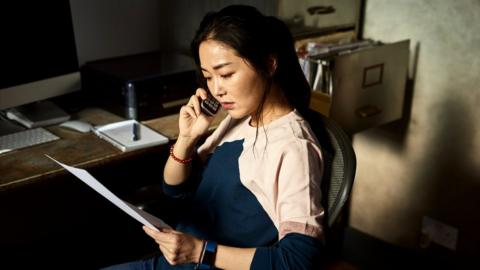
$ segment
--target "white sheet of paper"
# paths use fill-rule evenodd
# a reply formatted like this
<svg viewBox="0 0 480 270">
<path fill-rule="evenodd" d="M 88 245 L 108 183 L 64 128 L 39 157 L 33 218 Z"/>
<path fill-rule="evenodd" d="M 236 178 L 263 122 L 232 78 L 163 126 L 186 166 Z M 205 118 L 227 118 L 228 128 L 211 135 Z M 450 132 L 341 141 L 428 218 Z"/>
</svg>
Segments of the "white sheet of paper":
<svg viewBox="0 0 480 270">
<path fill-rule="evenodd" d="M 141 223 L 157 231 L 160 228 L 172 228 L 162 220 L 150 214 L 127 202 L 122 200 L 109 190 L 84 169 L 81 169 L 64 164 L 47 155 L 46 156 L 64 168 L 100 194 L 122 210 Z"/>
</svg>

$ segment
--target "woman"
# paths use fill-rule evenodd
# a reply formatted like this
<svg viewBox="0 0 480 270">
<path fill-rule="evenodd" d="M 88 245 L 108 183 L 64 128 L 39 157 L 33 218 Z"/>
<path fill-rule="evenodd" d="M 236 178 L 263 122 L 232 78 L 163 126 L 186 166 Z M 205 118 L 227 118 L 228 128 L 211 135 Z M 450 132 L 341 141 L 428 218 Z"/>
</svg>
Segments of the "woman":
<svg viewBox="0 0 480 270">
<path fill-rule="evenodd" d="M 284 23 L 273 17 L 265 17 L 255 9 L 247 6 L 229 6 L 216 13 L 210 13 L 205 16 L 190 47 L 199 70 L 202 85 L 180 111 L 178 139 L 171 149 L 171 153 L 164 169 L 164 190 L 166 194 L 181 200 L 191 200 L 192 210 L 186 214 L 175 230 L 162 229 L 159 233 L 144 226 L 145 232 L 157 242 L 163 255 L 150 260 L 120 265 L 118 269 L 227 269 L 310 269 L 321 252 L 323 234 L 322 229 L 323 209 L 320 203 L 320 184 L 322 172 L 322 159 L 320 147 L 308 124 L 301 115 L 308 110 L 310 88 L 303 75 L 295 51 L 292 37 Z M 219 126 L 197 150 L 195 147 L 208 128 L 213 118 L 201 112 L 200 101 L 207 98 L 208 92 L 219 101 L 228 114 Z M 192 160 L 203 162 L 204 167 L 199 177 L 192 170 Z"/>
</svg>

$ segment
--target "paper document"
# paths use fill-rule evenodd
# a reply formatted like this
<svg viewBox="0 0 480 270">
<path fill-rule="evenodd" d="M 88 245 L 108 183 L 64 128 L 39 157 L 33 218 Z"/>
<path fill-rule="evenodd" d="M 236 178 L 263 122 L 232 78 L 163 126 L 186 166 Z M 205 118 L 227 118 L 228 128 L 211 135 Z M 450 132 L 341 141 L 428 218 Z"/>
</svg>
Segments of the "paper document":
<svg viewBox="0 0 480 270">
<path fill-rule="evenodd" d="M 160 228 L 172 228 L 162 220 L 150 214 L 127 202 L 122 200 L 109 190 L 84 169 L 81 169 L 64 164 L 47 155 L 46 156 L 64 168 L 103 196 L 119 208 L 141 223 L 157 231 Z"/>
</svg>

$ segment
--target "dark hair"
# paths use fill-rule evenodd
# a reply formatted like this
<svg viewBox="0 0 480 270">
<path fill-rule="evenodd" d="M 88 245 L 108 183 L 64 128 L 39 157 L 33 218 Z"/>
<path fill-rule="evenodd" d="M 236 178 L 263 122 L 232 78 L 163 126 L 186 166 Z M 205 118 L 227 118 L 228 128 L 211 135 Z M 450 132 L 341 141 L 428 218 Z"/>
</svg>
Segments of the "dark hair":
<svg viewBox="0 0 480 270">
<path fill-rule="evenodd" d="M 287 101 L 302 114 L 308 109 L 311 91 L 308 83 L 299 64 L 294 45 L 294 40 L 286 24 L 273 16 L 264 16 L 254 7 L 242 5 L 231 5 L 217 12 L 210 12 L 203 18 L 191 44 L 191 51 L 198 68 L 200 83 L 203 87 L 207 86 L 200 69 L 199 47 L 202 42 L 209 39 L 221 42 L 234 49 L 239 56 L 249 62 L 261 76 L 267 79 L 267 88 L 257 113 L 259 117 L 267 94 L 272 83 L 278 85 Z M 272 75 L 270 62 L 272 55 L 276 60 L 276 70 Z"/>
</svg>

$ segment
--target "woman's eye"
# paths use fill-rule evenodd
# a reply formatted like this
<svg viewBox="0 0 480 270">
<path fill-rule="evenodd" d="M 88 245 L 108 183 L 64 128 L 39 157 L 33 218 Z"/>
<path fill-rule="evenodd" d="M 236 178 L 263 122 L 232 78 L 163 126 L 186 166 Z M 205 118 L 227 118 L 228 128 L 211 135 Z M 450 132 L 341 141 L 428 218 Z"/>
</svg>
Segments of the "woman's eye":
<svg viewBox="0 0 480 270">
<path fill-rule="evenodd" d="M 234 73 L 231 73 L 222 75 L 220 76 L 224 79 L 230 78 L 233 74 Z"/>
<path fill-rule="evenodd" d="M 210 81 L 211 79 L 211 77 L 205 77 L 203 78 L 207 81 Z"/>
</svg>

